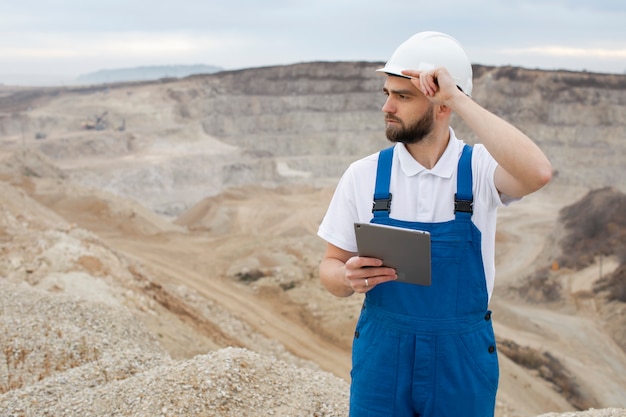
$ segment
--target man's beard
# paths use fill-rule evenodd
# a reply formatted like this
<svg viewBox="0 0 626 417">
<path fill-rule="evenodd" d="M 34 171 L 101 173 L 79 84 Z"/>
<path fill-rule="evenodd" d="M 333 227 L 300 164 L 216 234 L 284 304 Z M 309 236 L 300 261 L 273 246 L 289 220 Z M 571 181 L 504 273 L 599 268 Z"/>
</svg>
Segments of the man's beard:
<svg viewBox="0 0 626 417">
<path fill-rule="evenodd" d="M 432 132 L 434 124 L 433 106 L 431 105 L 429 108 L 421 118 L 409 126 L 405 126 L 401 120 L 389 115 L 386 116 L 386 120 L 393 120 L 400 123 L 400 126 L 392 125 L 387 126 L 386 131 L 386 135 L 389 141 L 396 143 L 413 144 L 419 142 Z"/>
</svg>

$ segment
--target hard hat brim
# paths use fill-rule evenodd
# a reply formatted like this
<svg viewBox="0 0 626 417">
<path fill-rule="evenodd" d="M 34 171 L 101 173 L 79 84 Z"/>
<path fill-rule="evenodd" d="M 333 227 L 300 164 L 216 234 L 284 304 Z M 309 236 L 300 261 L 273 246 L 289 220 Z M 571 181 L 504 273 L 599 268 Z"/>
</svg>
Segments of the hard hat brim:
<svg viewBox="0 0 626 417">
<path fill-rule="evenodd" d="M 377 73 L 391 75 L 397 76 L 410 79 L 412 77 L 402 74 L 403 68 L 388 66 L 386 66 L 386 67 L 375 70 Z"/>
</svg>

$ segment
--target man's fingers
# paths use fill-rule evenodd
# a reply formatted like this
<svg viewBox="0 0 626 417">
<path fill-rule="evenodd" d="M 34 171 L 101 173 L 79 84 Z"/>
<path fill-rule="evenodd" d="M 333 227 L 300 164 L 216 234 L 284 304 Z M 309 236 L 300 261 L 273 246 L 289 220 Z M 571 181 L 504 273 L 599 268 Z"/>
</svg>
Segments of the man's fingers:
<svg viewBox="0 0 626 417">
<path fill-rule="evenodd" d="M 439 89 L 437 78 L 437 68 L 429 71 L 405 70 L 402 71 L 402 74 L 408 77 L 412 78 L 412 81 L 416 86 L 424 95 L 428 96 L 432 96 L 436 94 Z"/>
<path fill-rule="evenodd" d="M 355 256 L 349 259 L 346 263 L 347 267 L 356 269 L 366 267 L 375 267 L 382 266 L 382 260 L 376 258 Z"/>
<path fill-rule="evenodd" d="M 401 73 L 406 76 L 408 77 L 415 78 L 419 78 L 421 73 L 421 71 L 411 70 L 403 70 Z"/>
</svg>

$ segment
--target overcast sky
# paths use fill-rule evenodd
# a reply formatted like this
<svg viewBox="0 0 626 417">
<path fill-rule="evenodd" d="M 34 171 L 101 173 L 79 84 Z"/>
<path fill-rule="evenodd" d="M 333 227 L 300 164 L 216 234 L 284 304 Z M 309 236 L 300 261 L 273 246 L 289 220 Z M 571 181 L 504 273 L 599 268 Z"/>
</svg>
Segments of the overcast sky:
<svg viewBox="0 0 626 417">
<path fill-rule="evenodd" d="M 157 65 L 203 64 L 235 69 L 321 60 L 328 61 L 364 60 L 369 61 L 386 61 L 397 45 L 415 33 L 424 30 L 443 31 L 455 36 L 464 46 L 473 63 L 491 65 L 512 65 L 533 68 L 619 73 L 626 73 L 626 1 L 622 0 L 440 0 L 430 1 L 408 0 L 173 0 L 3 0 L 0 6 L 0 84 L 69 84 L 79 75 L 104 69 Z"/>
</svg>

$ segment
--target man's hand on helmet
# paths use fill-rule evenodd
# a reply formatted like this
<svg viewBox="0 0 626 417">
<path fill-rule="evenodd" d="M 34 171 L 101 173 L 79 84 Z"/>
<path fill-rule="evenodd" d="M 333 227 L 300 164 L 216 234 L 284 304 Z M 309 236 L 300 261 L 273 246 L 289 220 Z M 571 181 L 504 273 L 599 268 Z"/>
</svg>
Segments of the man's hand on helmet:
<svg viewBox="0 0 626 417">
<path fill-rule="evenodd" d="M 446 68 L 441 67 L 426 71 L 408 70 L 403 70 L 402 74 L 411 78 L 411 82 L 428 98 L 435 104 L 448 104 L 451 99 L 457 94 L 463 94 L 451 76 Z"/>
</svg>

